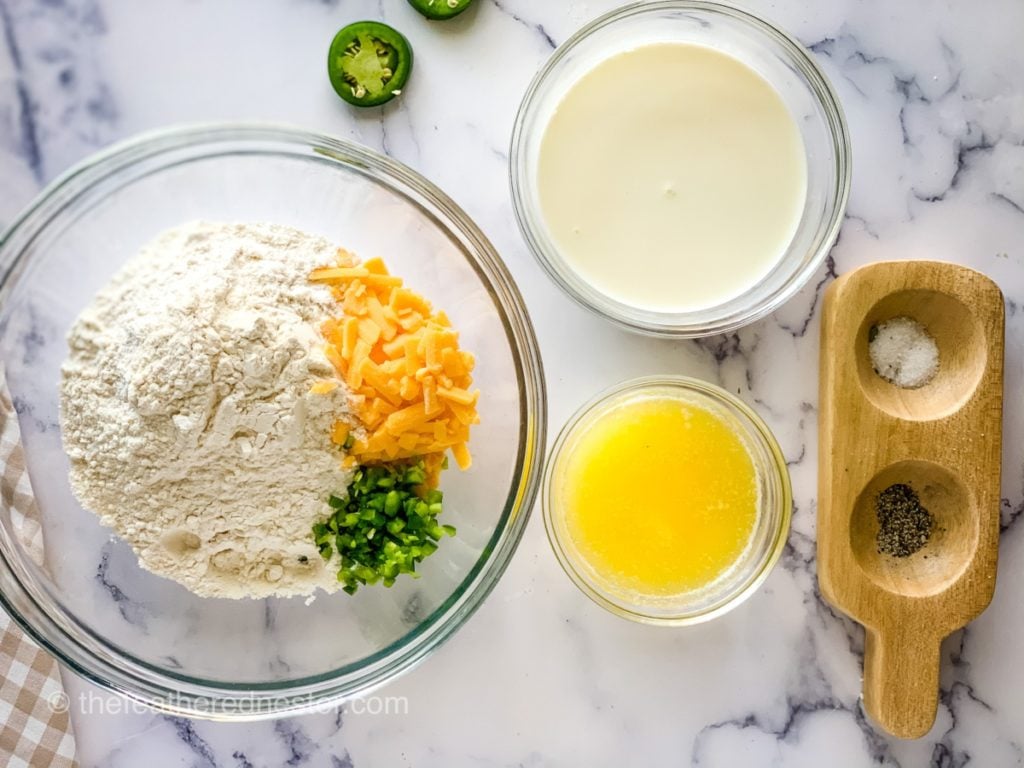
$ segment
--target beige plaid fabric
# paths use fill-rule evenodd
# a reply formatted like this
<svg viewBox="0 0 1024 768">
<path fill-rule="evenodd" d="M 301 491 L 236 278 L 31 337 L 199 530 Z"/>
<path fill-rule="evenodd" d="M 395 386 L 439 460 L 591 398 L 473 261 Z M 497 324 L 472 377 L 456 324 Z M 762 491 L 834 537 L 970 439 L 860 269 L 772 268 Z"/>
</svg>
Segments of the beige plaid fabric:
<svg viewBox="0 0 1024 768">
<path fill-rule="evenodd" d="M 71 768 L 76 767 L 74 738 L 68 713 L 68 698 L 63 691 L 56 662 L 22 633 L 6 613 L 0 610 L 0 760 L 5 768 Z M 20 437 L 20 429 L 3 373 L 0 369 L 0 500 L 11 513 L 12 527 L 27 552 L 40 566 L 43 561 L 43 541 L 38 512 L 25 466 Z"/>
</svg>

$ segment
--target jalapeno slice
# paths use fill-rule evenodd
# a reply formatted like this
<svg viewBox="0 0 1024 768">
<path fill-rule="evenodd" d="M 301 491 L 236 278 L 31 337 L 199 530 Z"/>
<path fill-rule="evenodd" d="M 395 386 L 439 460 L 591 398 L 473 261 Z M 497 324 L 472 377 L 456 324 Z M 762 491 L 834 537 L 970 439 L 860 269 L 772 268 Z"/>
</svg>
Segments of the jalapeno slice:
<svg viewBox="0 0 1024 768">
<path fill-rule="evenodd" d="M 413 61 L 412 49 L 405 37 L 388 25 L 373 21 L 362 21 L 348 25 L 337 32 L 330 45 L 328 57 L 328 74 L 333 88 L 342 99 L 355 106 L 368 107 L 384 104 L 399 94 L 409 78 Z"/>
<path fill-rule="evenodd" d="M 471 5 L 474 0 L 407 0 L 413 7 L 428 19 L 437 20 L 449 19 L 461 13 Z"/>
</svg>

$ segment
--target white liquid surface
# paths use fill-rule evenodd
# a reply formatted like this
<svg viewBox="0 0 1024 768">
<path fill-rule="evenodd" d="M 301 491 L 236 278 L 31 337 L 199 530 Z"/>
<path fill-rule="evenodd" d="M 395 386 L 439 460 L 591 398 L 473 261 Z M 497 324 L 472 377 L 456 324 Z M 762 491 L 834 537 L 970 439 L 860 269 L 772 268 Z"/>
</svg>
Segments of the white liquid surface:
<svg viewBox="0 0 1024 768">
<path fill-rule="evenodd" d="M 542 216 L 561 254 L 580 277 L 611 298 L 639 308 L 664 312 L 687 312 L 719 305 L 747 291 L 765 277 L 782 257 L 797 230 L 806 197 L 806 160 L 799 129 L 779 95 L 761 76 L 737 59 L 705 46 L 661 42 L 620 53 L 597 65 L 572 86 L 550 119 L 539 150 L 538 183 Z"/>
</svg>

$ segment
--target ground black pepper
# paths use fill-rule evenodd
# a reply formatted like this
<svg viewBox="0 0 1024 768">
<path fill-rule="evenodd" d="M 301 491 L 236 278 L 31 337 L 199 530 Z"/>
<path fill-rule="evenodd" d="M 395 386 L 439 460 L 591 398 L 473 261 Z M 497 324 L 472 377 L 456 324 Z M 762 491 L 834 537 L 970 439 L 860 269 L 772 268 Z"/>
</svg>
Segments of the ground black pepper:
<svg viewBox="0 0 1024 768">
<path fill-rule="evenodd" d="M 893 484 L 881 492 L 876 499 L 876 509 L 879 525 L 876 541 L 878 553 L 898 557 L 907 557 L 921 549 L 928 541 L 933 529 L 934 519 L 931 513 L 921 505 L 918 495 L 908 484 Z"/>
</svg>

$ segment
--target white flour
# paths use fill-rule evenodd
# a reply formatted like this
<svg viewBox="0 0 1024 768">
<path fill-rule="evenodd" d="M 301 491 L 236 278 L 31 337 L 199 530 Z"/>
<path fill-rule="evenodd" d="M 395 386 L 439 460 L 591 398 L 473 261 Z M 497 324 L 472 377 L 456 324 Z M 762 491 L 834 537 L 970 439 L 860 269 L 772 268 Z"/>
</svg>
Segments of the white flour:
<svg viewBox="0 0 1024 768">
<path fill-rule="evenodd" d="M 330 443 L 330 425 L 347 407 L 344 386 L 325 396 L 308 393 L 313 380 L 335 376 L 323 353 L 318 327 L 335 304 L 327 288 L 308 284 L 309 270 L 333 262 L 337 250 L 328 242 L 282 226 L 196 223 L 166 232 L 128 263 L 80 316 L 69 335 L 70 355 L 63 368 L 61 413 L 65 448 L 71 460 L 71 484 L 80 501 L 134 547 L 144 568 L 178 581 L 200 596 L 236 597 L 309 594 L 317 587 L 337 590 L 336 570 L 324 562 L 311 538 L 311 525 L 327 515 L 326 495 L 346 489 L 351 475 L 340 467 L 341 454 Z"/>
</svg>

